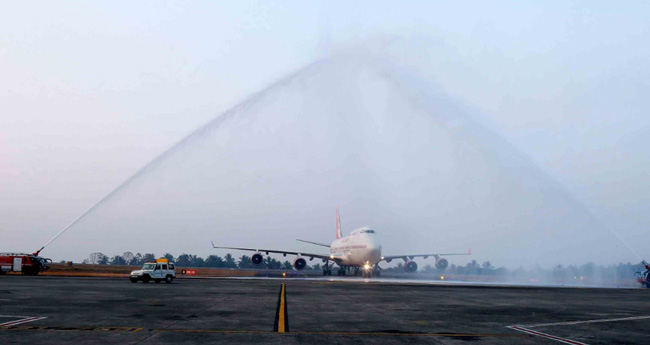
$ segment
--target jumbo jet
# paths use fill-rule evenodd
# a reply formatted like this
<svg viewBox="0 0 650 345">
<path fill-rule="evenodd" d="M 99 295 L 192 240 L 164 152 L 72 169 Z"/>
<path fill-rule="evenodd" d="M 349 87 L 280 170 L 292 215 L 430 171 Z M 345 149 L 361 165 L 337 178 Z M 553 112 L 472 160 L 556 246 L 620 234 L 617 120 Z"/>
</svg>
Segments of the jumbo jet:
<svg viewBox="0 0 650 345">
<path fill-rule="evenodd" d="M 305 268 L 307 264 L 306 257 L 311 261 L 315 258 L 321 259 L 323 263 L 323 275 L 332 275 L 331 263 L 336 263 L 339 268 L 337 274 L 341 276 L 345 275 L 350 271 L 356 275 L 362 275 L 365 279 L 374 276 L 380 276 L 380 268 L 378 264 L 383 261 L 389 263 L 394 259 L 404 259 L 404 267 L 407 272 L 416 272 L 418 265 L 413 259 L 420 256 L 426 259 L 430 257 L 435 258 L 435 267 L 442 270 L 446 269 L 449 263 L 443 256 L 460 255 L 471 255 L 471 250 L 466 253 L 432 254 L 411 254 L 382 256 L 382 247 L 377 238 L 375 230 L 368 227 L 362 227 L 354 230 L 347 236 L 342 236 L 339 212 L 337 206 L 336 213 L 336 239 L 329 245 L 297 239 L 298 241 L 329 248 L 330 254 L 316 254 L 312 253 L 250 248 L 216 246 L 212 243 L 214 248 L 250 251 L 256 252 L 251 256 L 251 262 L 256 265 L 261 265 L 264 260 L 263 254 L 276 253 L 287 255 L 296 255 L 293 265 L 294 269 L 301 270 Z"/>
</svg>

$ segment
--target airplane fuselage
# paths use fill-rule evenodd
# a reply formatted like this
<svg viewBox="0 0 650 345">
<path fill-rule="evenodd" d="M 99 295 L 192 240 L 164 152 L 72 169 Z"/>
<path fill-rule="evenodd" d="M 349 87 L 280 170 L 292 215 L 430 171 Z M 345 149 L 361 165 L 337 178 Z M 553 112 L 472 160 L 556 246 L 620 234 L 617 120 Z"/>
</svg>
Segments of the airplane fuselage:
<svg viewBox="0 0 650 345">
<path fill-rule="evenodd" d="M 331 244 L 330 249 L 331 258 L 336 259 L 339 264 L 343 266 L 363 266 L 367 264 L 373 265 L 381 261 L 381 246 L 377 238 L 375 231 L 369 228 L 360 228 L 355 230 L 347 236 L 336 240 Z"/>
</svg>

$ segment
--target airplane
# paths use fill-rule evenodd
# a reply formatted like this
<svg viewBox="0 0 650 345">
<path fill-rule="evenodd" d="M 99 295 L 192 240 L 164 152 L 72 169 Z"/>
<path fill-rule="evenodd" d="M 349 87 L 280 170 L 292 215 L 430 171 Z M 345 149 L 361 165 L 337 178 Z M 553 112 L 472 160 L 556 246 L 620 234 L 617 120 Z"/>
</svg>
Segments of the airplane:
<svg viewBox="0 0 650 345">
<path fill-rule="evenodd" d="M 394 259 L 404 259 L 404 267 L 407 272 L 416 272 L 418 265 L 413 259 L 419 257 L 426 259 L 431 256 L 435 258 L 435 267 L 441 270 L 447 269 L 449 262 L 441 256 L 464 255 L 471 255 L 471 249 L 466 253 L 428 254 L 413 254 L 382 256 L 382 247 L 377 238 L 376 231 L 368 227 L 355 228 L 348 236 L 342 236 L 339 211 L 337 206 L 336 211 L 336 239 L 329 245 L 298 239 L 298 241 L 329 248 L 330 254 L 322 254 L 254 248 L 231 247 L 215 246 L 212 241 L 213 248 L 238 250 L 255 252 L 251 257 L 251 262 L 255 265 L 261 265 L 264 260 L 263 254 L 276 253 L 286 255 L 296 255 L 293 265 L 295 270 L 303 270 L 307 264 L 306 257 L 311 261 L 315 258 L 321 259 L 324 264 L 323 269 L 323 276 L 332 275 L 331 264 L 336 263 L 339 268 L 337 274 L 344 277 L 352 268 L 354 275 L 362 275 L 365 279 L 374 276 L 380 276 L 380 268 L 378 264 L 383 261 L 389 263 Z"/>
</svg>

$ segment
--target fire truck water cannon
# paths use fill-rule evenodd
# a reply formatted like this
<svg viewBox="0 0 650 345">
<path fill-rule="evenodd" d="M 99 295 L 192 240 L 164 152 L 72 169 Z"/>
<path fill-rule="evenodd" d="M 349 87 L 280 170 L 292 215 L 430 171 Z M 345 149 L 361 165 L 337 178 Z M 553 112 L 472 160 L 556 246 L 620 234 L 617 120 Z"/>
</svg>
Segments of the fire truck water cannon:
<svg viewBox="0 0 650 345">
<path fill-rule="evenodd" d="M 0 274 L 5 274 L 9 272 L 19 272 L 25 275 L 38 275 L 39 273 L 47 271 L 50 267 L 52 260 L 48 258 L 44 258 L 37 256 L 38 252 L 33 254 L 17 253 L 0 253 Z"/>
</svg>

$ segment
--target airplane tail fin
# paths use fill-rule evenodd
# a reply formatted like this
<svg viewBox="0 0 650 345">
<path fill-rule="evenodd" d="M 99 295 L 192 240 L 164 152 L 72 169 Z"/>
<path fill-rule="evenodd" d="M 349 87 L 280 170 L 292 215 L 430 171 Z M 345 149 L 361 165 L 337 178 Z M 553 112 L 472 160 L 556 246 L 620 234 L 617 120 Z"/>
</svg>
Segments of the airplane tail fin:
<svg viewBox="0 0 650 345">
<path fill-rule="evenodd" d="M 338 205 L 336 208 L 336 239 L 340 239 L 342 237 L 341 230 L 340 219 Z"/>
</svg>

